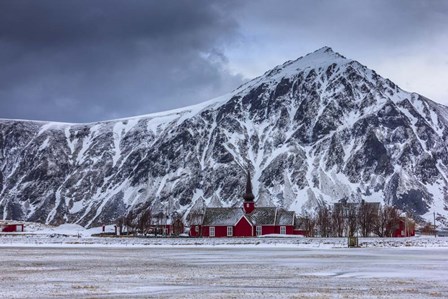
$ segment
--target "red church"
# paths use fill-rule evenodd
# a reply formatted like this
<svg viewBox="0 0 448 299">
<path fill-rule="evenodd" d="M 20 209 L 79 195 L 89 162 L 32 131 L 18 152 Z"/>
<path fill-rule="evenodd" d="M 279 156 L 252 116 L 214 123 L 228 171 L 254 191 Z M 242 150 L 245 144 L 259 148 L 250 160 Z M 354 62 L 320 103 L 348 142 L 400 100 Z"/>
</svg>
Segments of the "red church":
<svg viewBox="0 0 448 299">
<path fill-rule="evenodd" d="M 254 196 L 252 192 L 252 187 L 250 179 L 250 173 L 247 174 L 246 192 L 243 196 L 244 202 L 242 207 L 220 208 L 206 208 L 203 214 L 191 220 L 190 227 L 190 237 L 250 237 L 271 234 L 281 234 L 286 235 L 301 234 L 301 231 L 294 228 L 296 216 L 294 211 L 288 211 L 282 208 L 270 207 L 255 207 Z"/>
</svg>

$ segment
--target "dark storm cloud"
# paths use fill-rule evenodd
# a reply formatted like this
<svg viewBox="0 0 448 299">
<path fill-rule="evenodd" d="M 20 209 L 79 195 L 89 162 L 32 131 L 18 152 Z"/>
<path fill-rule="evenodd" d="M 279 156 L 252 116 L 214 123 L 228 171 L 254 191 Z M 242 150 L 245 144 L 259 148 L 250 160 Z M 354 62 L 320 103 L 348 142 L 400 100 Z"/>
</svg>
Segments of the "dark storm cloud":
<svg viewBox="0 0 448 299">
<path fill-rule="evenodd" d="M 232 6 L 211 1 L 139 1 L 1 1 L 0 9 L 0 117 L 11 118 L 43 119 L 65 121 L 90 121 L 148 113 L 195 103 L 226 92 L 241 83 L 241 77 L 229 74 L 222 48 L 231 43 L 237 33 L 237 23 L 229 17 Z"/>
<path fill-rule="evenodd" d="M 448 2 L 419 0 L 311 1 L 290 0 L 226 1 L 137 1 L 133 0 L 113 1 L 94 0 L 90 1 L 30 1 L 2 0 L 0 4 L 0 117 L 53 120 L 76 122 L 92 121 L 150 113 L 197 103 L 228 92 L 240 84 L 243 76 L 252 77 L 264 73 L 269 68 L 327 45 L 346 56 L 360 61 L 406 89 L 419 92 L 435 100 L 448 104 L 448 96 L 446 68 L 448 61 Z"/>
</svg>

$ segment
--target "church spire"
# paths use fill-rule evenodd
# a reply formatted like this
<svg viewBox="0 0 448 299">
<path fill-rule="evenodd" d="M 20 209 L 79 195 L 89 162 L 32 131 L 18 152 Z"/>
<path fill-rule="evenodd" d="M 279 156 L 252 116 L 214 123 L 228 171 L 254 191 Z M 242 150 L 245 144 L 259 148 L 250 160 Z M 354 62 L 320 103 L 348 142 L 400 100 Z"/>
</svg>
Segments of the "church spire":
<svg viewBox="0 0 448 299">
<path fill-rule="evenodd" d="M 246 190 L 245 194 L 243 196 L 244 200 L 247 201 L 252 202 L 254 199 L 255 198 L 252 192 L 252 186 L 250 177 L 250 173 L 248 169 L 247 173 Z"/>
</svg>

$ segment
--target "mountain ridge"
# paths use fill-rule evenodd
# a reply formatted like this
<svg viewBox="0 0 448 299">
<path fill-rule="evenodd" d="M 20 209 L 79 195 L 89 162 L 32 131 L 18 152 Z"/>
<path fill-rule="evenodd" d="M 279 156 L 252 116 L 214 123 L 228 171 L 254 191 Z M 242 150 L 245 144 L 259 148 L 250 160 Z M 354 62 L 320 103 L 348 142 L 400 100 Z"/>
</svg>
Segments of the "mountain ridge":
<svg viewBox="0 0 448 299">
<path fill-rule="evenodd" d="M 254 194 L 263 193 L 263 202 L 292 209 L 299 212 L 334 202 L 344 197 L 389 203 L 425 218 L 434 210 L 442 222 L 446 217 L 448 164 L 447 141 L 448 131 L 448 108 L 414 93 L 407 92 L 356 61 L 345 58 L 327 46 L 293 61 L 289 61 L 242 85 L 227 95 L 196 105 L 140 116 L 83 124 L 31 121 L 0 120 L 0 217 L 54 223 L 72 222 L 88 226 L 111 222 L 119 216 L 140 205 L 187 214 L 198 199 L 217 205 L 217 197 L 224 206 L 240 205 L 245 167 L 249 167 L 253 174 Z"/>
</svg>

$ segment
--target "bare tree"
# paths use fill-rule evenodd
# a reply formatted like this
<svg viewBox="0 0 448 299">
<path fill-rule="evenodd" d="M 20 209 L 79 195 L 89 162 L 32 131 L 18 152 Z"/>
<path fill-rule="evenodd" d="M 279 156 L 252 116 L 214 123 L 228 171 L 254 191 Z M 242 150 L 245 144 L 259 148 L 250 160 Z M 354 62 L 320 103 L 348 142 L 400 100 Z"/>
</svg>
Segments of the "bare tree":
<svg viewBox="0 0 448 299">
<path fill-rule="evenodd" d="M 118 234 L 121 235 L 122 235 L 123 231 L 123 226 L 125 221 L 123 216 L 121 216 L 116 219 L 116 229 L 118 230 Z"/>
<path fill-rule="evenodd" d="M 368 236 L 373 232 L 375 227 L 378 220 L 378 205 L 371 203 L 367 203 L 364 201 L 362 201 L 359 207 L 358 212 L 358 221 L 360 230 L 363 237 L 367 237 Z"/>
<path fill-rule="evenodd" d="M 152 213 L 150 208 L 146 208 L 148 209 L 143 210 L 138 220 L 138 228 L 140 232 L 141 233 L 145 235 L 146 235 L 151 227 Z"/>
<path fill-rule="evenodd" d="M 329 209 L 326 205 L 321 205 L 318 209 L 316 222 L 319 227 L 321 237 L 329 237 L 331 229 L 331 213 Z"/>
<path fill-rule="evenodd" d="M 376 235 L 380 237 L 384 237 L 385 235 L 387 220 L 387 216 L 384 210 L 386 208 L 382 205 L 380 205 L 378 212 L 378 217 L 376 222 L 374 225 L 374 231 Z"/>
<path fill-rule="evenodd" d="M 304 214 L 304 215 L 300 217 L 303 223 L 303 228 L 304 226 L 305 232 L 307 237 L 314 237 L 314 232 L 316 224 L 316 218 L 311 215 L 307 213 Z"/>
<path fill-rule="evenodd" d="M 124 223 L 127 229 L 127 232 L 130 233 L 135 233 L 135 230 L 137 226 L 135 212 L 134 214 L 133 210 L 130 210 L 126 216 L 125 219 L 125 223 Z"/>
<path fill-rule="evenodd" d="M 184 224 L 183 224 L 181 216 L 179 214 L 175 213 L 172 217 L 172 234 L 176 236 L 177 236 L 183 233 L 184 229 Z"/>
<path fill-rule="evenodd" d="M 343 212 L 341 205 L 333 205 L 333 210 L 331 214 L 331 219 L 332 235 L 339 237 L 342 237 L 343 235 L 345 224 Z"/>
<path fill-rule="evenodd" d="M 163 234 L 163 233 L 165 226 L 166 220 L 166 216 L 164 212 L 160 211 L 160 212 L 154 215 L 153 220 L 153 228 L 154 234 L 155 236 Z"/>
<path fill-rule="evenodd" d="M 389 237 L 393 237 L 393 233 L 399 226 L 400 219 L 399 216 L 398 211 L 395 207 L 391 206 L 385 206 L 384 210 L 386 218 L 386 225 L 385 236 Z"/>
<path fill-rule="evenodd" d="M 353 237 L 355 234 L 358 228 L 358 219 L 357 210 L 355 206 L 353 205 L 349 205 L 347 213 L 347 222 L 348 232 L 347 232 L 349 237 Z"/>
<path fill-rule="evenodd" d="M 392 206 L 384 205 L 380 205 L 378 212 L 377 220 L 374 224 L 373 231 L 380 237 L 392 237 L 394 230 L 398 229 L 400 219 L 399 218 L 398 212 L 396 208 Z"/>
</svg>

